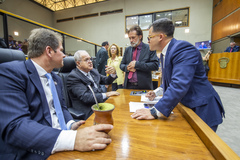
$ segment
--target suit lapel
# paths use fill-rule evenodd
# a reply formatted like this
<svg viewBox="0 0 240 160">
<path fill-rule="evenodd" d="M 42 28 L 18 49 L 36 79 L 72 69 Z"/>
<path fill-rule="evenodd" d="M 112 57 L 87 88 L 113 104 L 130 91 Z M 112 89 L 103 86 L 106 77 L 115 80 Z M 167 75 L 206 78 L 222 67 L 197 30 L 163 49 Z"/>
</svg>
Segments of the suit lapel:
<svg viewBox="0 0 240 160">
<path fill-rule="evenodd" d="M 138 61 L 140 61 L 144 58 L 146 50 L 146 47 L 142 41 L 142 46 L 141 51 L 139 56 Z"/>
<path fill-rule="evenodd" d="M 165 66 L 163 74 L 164 74 L 164 81 L 165 91 L 169 85 L 170 81 L 169 77 L 168 79 L 169 75 L 167 74 L 172 74 L 168 69 L 166 72 L 166 70 L 170 64 L 170 62 L 171 52 L 170 52 L 172 48 L 177 40 L 174 38 L 173 38 L 170 43 L 167 50 L 165 57 Z"/>
<path fill-rule="evenodd" d="M 49 108 L 46 97 L 44 93 L 45 93 L 42 86 L 38 73 L 36 69 L 31 60 L 27 60 L 25 63 L 27 69 L 29 73 L 29 77 L 32 82 L 38 91 L 39 92 L 42 104 L 44 117 L 45 117 L 50 126 L 52 126 L 52 124 Z"/>
</svg>

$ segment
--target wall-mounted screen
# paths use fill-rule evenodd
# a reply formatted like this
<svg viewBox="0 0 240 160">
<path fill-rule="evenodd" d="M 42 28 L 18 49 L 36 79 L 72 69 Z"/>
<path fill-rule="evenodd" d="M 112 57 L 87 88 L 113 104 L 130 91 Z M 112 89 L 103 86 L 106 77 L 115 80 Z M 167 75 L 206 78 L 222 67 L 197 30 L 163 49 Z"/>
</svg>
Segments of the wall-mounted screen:
<svg viewBox="0 0 240 160">
<path fill-rule="evenodd" d="M 207 40 L 209 41 L 205 41 L 195 42 L 195 47 L 200 50 L 205 49 L 211 49 L 211 40 Z"/>
</svg>

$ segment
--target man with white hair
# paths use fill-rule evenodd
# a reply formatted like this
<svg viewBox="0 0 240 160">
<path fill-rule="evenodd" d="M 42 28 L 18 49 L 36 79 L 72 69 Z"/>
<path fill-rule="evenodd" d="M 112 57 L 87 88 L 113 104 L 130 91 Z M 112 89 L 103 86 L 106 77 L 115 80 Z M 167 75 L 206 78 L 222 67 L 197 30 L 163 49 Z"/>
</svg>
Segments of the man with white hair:
<svg viewBox="0 0 240 160">
<path fill-rule="evenodd" d="M 230 46 L 228 47 L 227 48 L 224 52 L 238 52 L 239 50 L 239 46 L 237 46 L 235 42 L 230 42 Z"/>
<path fill-rule="evenodd" d="M 107 85 L 111 84 L 117 77 L 115 68 L 110 66 L 105 69 L 106 73 L 110 75 L 108 77 L 104 76 L 99 73 L 93 66 L 92 59 L 88 53 L 84 50 L 79 50 L 74 54 L 74 58 L 76 63 L 76 68 L 72 70 L 68 77 L 67 81 L 67 85 L 69 94 L 72 104 L 72 106 L 83 113 L 84 113 L 85 119 L 84 117 L 85 121 L 93 112 L 91 108 L 91 106 L 95 104 L 96 103 L 94 99 L 93 95 L 89 87 L 89 85 L 90 85 L 96 96 L 97 100 L 99 103 L 103 102 L 108 98 L 112 96 L 119 95 L 119 93 L 115 91 L 113 91 L 104 93 L 103 94 L 101 89 L 100 84 Z"/>
</svg>

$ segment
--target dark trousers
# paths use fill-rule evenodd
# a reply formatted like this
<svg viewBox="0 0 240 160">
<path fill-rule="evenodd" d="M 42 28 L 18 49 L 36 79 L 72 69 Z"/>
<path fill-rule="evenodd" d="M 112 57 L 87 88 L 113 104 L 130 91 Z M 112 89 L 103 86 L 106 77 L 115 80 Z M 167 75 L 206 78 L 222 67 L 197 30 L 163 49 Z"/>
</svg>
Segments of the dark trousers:
<svg viewBox="0 0 240 160">
<path fill-rule="evenodd" d="M 132 83 L 128 82 L 127 81 L 127 85 L 126 89 L 139 89 L 138 85 L 132 85 Z"/>
</svg>

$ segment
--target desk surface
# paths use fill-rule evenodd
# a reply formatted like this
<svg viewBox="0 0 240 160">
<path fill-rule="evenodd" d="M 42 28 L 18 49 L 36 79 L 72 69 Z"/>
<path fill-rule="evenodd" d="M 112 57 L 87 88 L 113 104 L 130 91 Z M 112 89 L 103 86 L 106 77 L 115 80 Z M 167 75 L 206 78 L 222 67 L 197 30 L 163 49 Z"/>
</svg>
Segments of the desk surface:
<svg viewBox="0 0 240 160">
<path fill-rule="evenodd" d="M 49 157 L 49 160 L 76 159 L 86 160 L 95 159 L 93 160 L 100 159 L 138 159 L 138 160 L 145 159 L 205 159 L 210 160 L 214 158 L 208 149 L 191 126 L 183 116 L 177 106 L 173 111 L 173 113 L 168 119 L 144 120 L 137 120 L 131 118 L 129 110 L 129 102 L 140 102 L 140 96 L 130 96 L 131 90 L 121 89 L 117 91 L 122 95 L 110 98 L 106 101 L 115 105 L 115 110 L 113 111 L 114 125 L 113 130 L 109 133 L 112 139 L 112 143 L 104 150 L 85 152 L 72 151 L 55 153 Z M 85 122 L 87 123 L 80 127 L 85 127 L 93 125 L 94 114 Z"/>
</svg>

